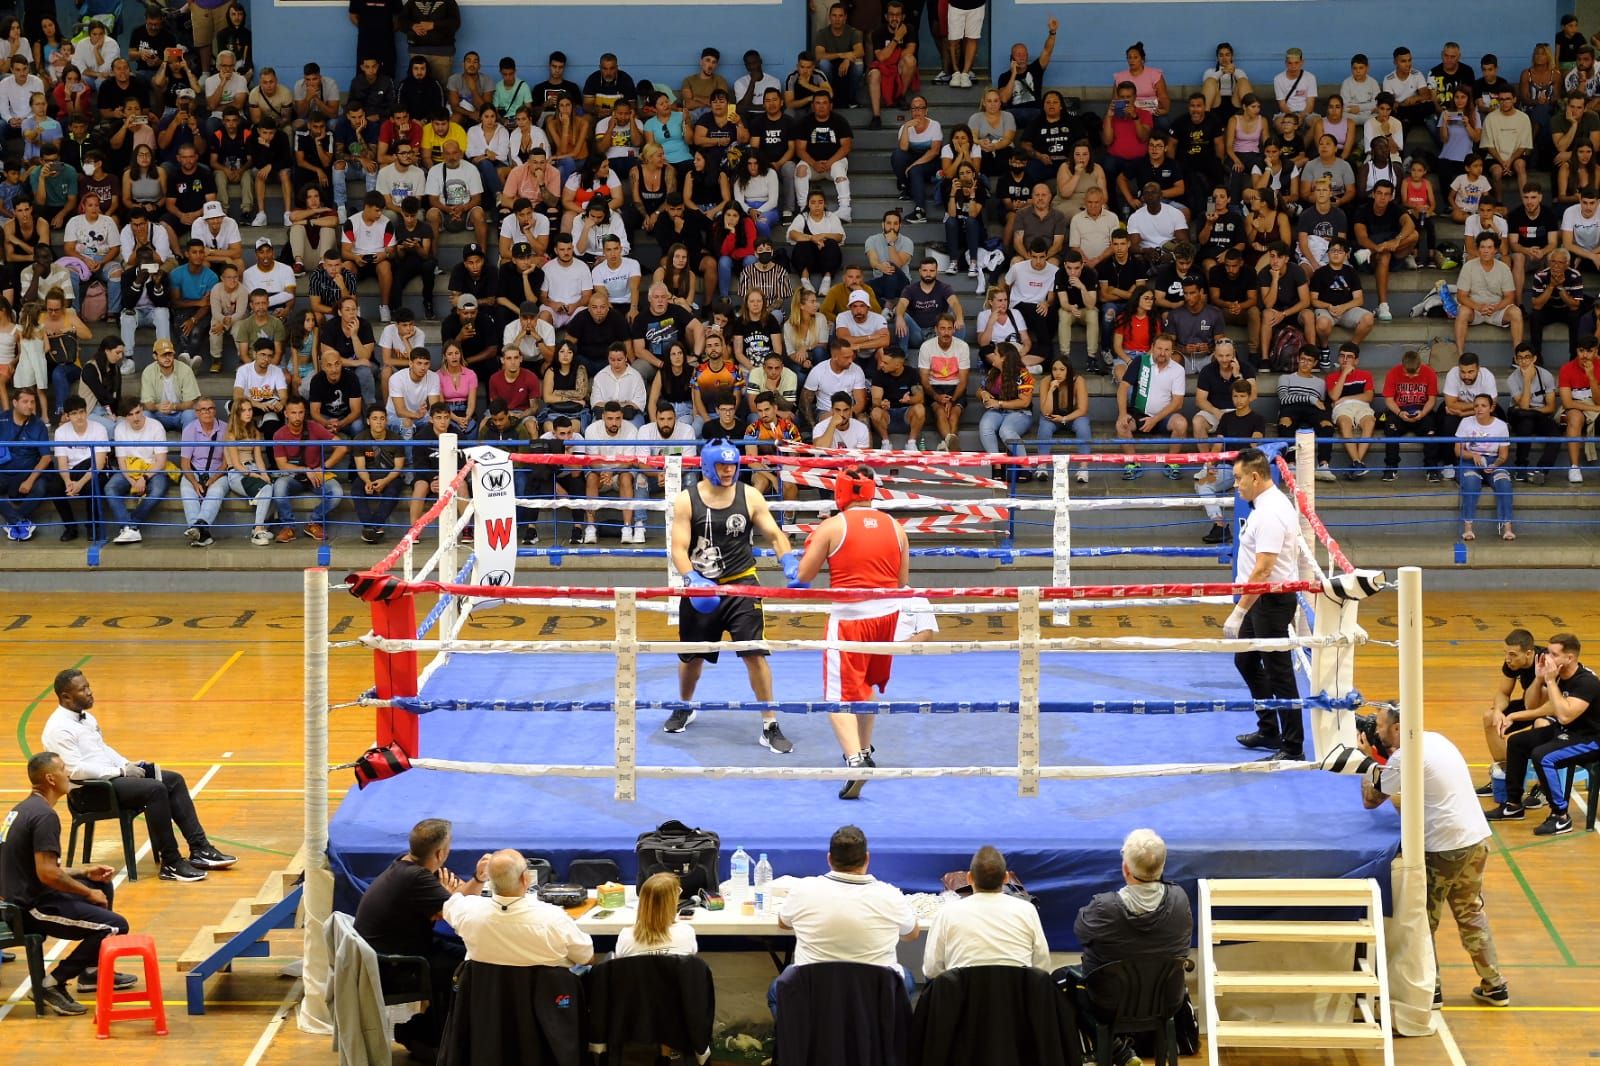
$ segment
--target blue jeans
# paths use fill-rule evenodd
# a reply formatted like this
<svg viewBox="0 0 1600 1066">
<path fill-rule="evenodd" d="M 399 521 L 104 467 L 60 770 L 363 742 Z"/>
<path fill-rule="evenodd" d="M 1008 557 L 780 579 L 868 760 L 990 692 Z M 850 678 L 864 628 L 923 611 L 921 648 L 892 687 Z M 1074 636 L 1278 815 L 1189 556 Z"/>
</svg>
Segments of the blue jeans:
<svg viewBox="0 0 1600 1066">
<path fill-rule="evenodd" d="M 982 247 L 985 236 L 984 226 L 981 219 L 968 216 L 959 218 L 955 216 L 947 216 L 944 221 L 947 250 L 953 263 L 959 268 L 976 263 L 976 254 Z"/>
<path fill-rule="evenodd" d="M 105 504 L 114 525 L 137 527 L 146 521 L 170 489 L 170 476 L 164 472 L 152 473 L 146 477 L 146 492 L 130 516 L 125 503 L 130 487 L 129 479 L 119 471 L 109 479 L 105 488 Z"/>
<path fill-rule="evenodd" d="M 779 224 L 781 215 L 779 204 L 750 204 L 748 210 L 750 216 L 755 224 L 759 238 L 768 238 L 773 227 Z"/>
<path fill-rule="evenodd" d="M 913 164 L 912 160 L 918 157 L 921 153 L 915 150 L 903 150 L 896 148 L 891 153 L 891 166 L 899 185 L 907 189 L 915 206 L 925 210 L 930 206 L 928 194 L 929 183 L 937 173 L 937 165 L 933 162 Z"/>
<path fill-rule="evenodd" d="M 494 163 L 486 159 L 476 164 L 484 189 L 483 203 L 492 205 L 499 203 L 499 196 L 503 186 L 497 169 Z"/>
<path fill-rule="evenodd" d="M 843 69 L 839 69 L 839 64 L 833 60 L 823 60 L 818 63 L 818 68 L 833 86 L 833 96 L 839 107 L 854 107 L 858 102 L 861 82 L 864 76 L 864 67 L 861 61 L 850 61 L 843 64 Z"/>
<path fill-rule="evenodd" d="M 718 273 L 720 292 L 726 295 L 731 294 L 733 272 L 736 265 L 741 271 L 746 266 L 756 261 L 754 256 L 737 257 L 721 256 L 718 263 Z"/>
<path fill-rule="evenodd" d="M 1076 449 L 1078 454 L 1088 454 L 1091 450 L 1089 445 L 1092 435 L 1090 421 L 1087 416 L 1071 420 L 1064 425 L 1055 422 L 1041 415 L 1037 435 L 1041 442 L 1048 442 L 1054 440 L 1058 434 L 1065 436 L 1070 433 L 1078 442 Z M 1052 450 L 1047 446 L 1041 445 L 1040 454 L 1052 454 Z"/>
<path fill-rule="evenodd" d="M 203 496 L 186 476 L 179 479 L 180 496 L 187 525 L 193 527 L 198 521 L 210 526 L 216 523 L 222 504 L 229 492 L 229 479 L 225 477 L 219 478 L 206 487 Z"/>
<path fill-rule="evenodd" d="M 370 192 L 376 190 L 377 176 L 376 171 L 368 171 L 360 161 L 346 158 L 344 170 L 334 170 L 332 177 L 334 207 L 348 206 L 348 179 L 353 176 L 361 176 L 364 180 L 366 191 Z M 487 194 L 489 177 L 485 175 L 484 182 Z M 498 193 L 498 176 L 495 175 L 496 187 Z"/>
<path fill-rule="evenodd" d="M 168 414 L 146 409 L 148 417 L 156 421 L 166 429 L 173 431 L 180 431 L 189 424 L 197 420 L 197 415 L 193 409 L 184 410 Z"/>
<path fill-rule="evenodd" d="M 31 489 L 27 493 L 20 492 L 20 485 L 31 473 L 26 470 L 0 472 L 0 519 L 7 525 L 15 525 L 27 519 L 35 512 L 45 499 L 50 471 L 42 472 L 37 476 Z"/>
<path fill-rule="evenodd" d="M 910 280 L 903 271 L 897 269 L 893 273 L 876 275 L 868 282 L 868 286 L 877 296 L 880 302 L 884 306 L 886 315 L 892 319 L 892 311 L 900 296 L 910 283 Z"/>
<path fill-rule="evenodd" d="M 99 280 L 105 285 L 107 296 L 107 316 L 117 316 L 122 311 L 122 279 L 123 270 L 121 262 L 108 262 L 96 271 L 92 272 L 88 281 Z"/>
<path fill-rule="evenodd" d="M 72 394 L 81 378 L 80 368 L 74 364 L 51 363 L 50 372 L 50 395 L 53 414 L 60 418 L 66 398 Z"/>
<path fill-rule="evenodd" d="M 135 349 L 136 332 L 139 328 L 150 327 L 154 329 L 157 340 L 171 340 L 171 318 L 170 309 L 163 307 L 143 307 L 111 312 L 119 315 L 121 339 L 130 358 Z"/>
<path fill-rule="evenodd" d="M 1486 471 L 1472 464 L 1462 463 L 1459 468 L 1461 519 L 1466 523 L 1474 520 L 1485 478 L 1489 480 L 1495 499 L 1496 521 L 1500 523 L 1512 521 L 1513 488 L 1510 472 L 1503 467 L 1492 471 Z"/>
<path fill-rule="evenodd" d="M 343 489 L 337 479 L 331 476 L 325 478 L 320 491 L 301 479 L 299 474 L 281 474 L 274 478 L 272 492 L 277 522 L 286 527 L 294 525 L 293 496 L 318 492 L 320 499 L 318 505 L 311 513 L 308 521 L 320 524 L 325 523 L 327 517 L 339 504 L 343 495 Z"/>
<path fill-rule="evenodd" d="M 1208 498 L 1204 508 L 1208 518 L 1214 523 L 1224 523 L 1222 503 L 1214 501 L 1216 497 L 1227 495 L 1234 490 L 1234 480 L 1232 464 L 1226 463 L 1217 463 L 1212 465 L 1216 476 L 1212 482 L 1199 482 L 1196 486 L 1197 495 Z"/>
<path fill-rule="evenodd" d="M 1118 319 L 1126 306 L 1126 301 L 1102 301 L 1099 306 L 1099 312 L 1101 316 L 1100 345 L 1102 354 L 1113 351 L 1112 338 L 1115 332 Z"/>
<path fill-rule="evenodd" d="M 1010 451 L 1010 445 L 1020 442 L 1023 436 L 1031 427 L 1034 418 L 1032 410 L 995 410 L 986 410 L 981 417 L 979 425 L 979 434 L 983 449 L 987 453 L 995 454 Z"/>
</svg>

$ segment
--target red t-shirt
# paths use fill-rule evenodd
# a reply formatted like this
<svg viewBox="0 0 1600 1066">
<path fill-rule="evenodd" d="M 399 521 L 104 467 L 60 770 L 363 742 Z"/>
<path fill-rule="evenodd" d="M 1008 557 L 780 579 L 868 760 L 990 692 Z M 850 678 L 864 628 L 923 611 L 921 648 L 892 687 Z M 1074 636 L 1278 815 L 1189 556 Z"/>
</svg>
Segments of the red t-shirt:
<svg viewBox="0 0 1600 1066">
<path fill-rule="evenodd" d="M 504 372 L 497 372 L 490 377 L 488 390 L 491 403 L 495 398 L 503 399 L 510 411 L 528 410 L 540 394 L 540 384 L 538 379 L 530 370 L 523 369 L 519 373 L 515 382 L 507 382 Z"/>
<path fill-rule="evenodd" d="M 1382 395 L 1395 407 L 1408 411 L 1420 410 L 1430 398 L 1438 395 L 1438 383 L 1436 373 L 1428 365 L 1420 365 L 1415 375 L 1407 374 L 1403 365 L 1398 365 L 1390 369 L 1386 377 Z"/>
<path fill-rule="evenodd" d="M 328 449 L 307 447 L 307 442 L 334 442 L 335 436 L 319 423 L 313 421 L 308 417 L 298 434 L 285 425 L 276 431 L 273 438 L 275 442 L 274 454 L 277 459 L 301 465 L 312 471 L 323 468 Z"/>
<path fill-rule="evenodd" d="M 1590 365 L 1593 373 L 1586 371 L 1580 359 L 1573 359 L 1561 367 L 1558 377 L 1558 387 L 1570 390 L 1574 400 L 1592 401 L 1594 381 L 1600 377 L 1600 361 L 1592 361 Z"/>
<path fill-rule="evenodd" d="M 1330 399 L 1335 403 L 1344 396 L 1358 396 L 1367 391 L 1375 389 L 1374 378 L 1368 370 L 1358 368 L 1352 371 L 1346 380 L 1342 393 L 1335 395 L 1334 393 L 1340 372 L 1336 370 L 1326 376 L 1326 385 Z"/>
</svg>

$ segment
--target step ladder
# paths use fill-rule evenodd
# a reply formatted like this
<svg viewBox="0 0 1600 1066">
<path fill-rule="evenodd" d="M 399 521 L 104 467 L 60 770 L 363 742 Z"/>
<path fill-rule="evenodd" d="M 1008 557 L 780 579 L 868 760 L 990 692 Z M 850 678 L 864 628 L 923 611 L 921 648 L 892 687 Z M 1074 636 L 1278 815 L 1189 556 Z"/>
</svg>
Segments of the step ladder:
<svg viewBox="0 0 1600 1066">
<path fill-rule="evenodd" d="M 1394 1065 L 1381 895 L 1375 879 L 1203 879 L 1199 881 L 1201 992 L 1205 1005 L 1210 1066 L 1218 1066 L 1220 1048 L 1328 1048 L 1382 1051 L 1384 1066 Z M 1365 948 L 1350 969 L 1249 971 L 1220 969 L 1215 948 L 1229 942 L 1273 944 L 1345 944 Z M 1354 996 L 1356 1018 L 1342 1022 L 1272 1021 L 1232 1021 L 1219 1018 L 1218 1001 L 1227 995 L 1336 995 Z M 1316 917 L 1216 918 L 1216 911 L 1242 908 L 1274 912 L 1321 908 L 1362 911 L 1358 919 L 1322 920 Z"/>
<path fill-rule="evenodd" d="M 237 957 L 268 957 L 273 949 L 268 937 L 273 931 L 294 929 L 297 925 L 297 912 L 302 893 L 301 881 L 305 871 L 305 855 L 303 847 L 284 868 L 271 872 L 255 896 L 238 899 L 219 924 L 202 927 L 176 962 L 177 971 L 186 974 L 187 1013 L 198 1016 L 205 1013 L 204 981 L 218 972 L 228 972 Z"/>
</svg>

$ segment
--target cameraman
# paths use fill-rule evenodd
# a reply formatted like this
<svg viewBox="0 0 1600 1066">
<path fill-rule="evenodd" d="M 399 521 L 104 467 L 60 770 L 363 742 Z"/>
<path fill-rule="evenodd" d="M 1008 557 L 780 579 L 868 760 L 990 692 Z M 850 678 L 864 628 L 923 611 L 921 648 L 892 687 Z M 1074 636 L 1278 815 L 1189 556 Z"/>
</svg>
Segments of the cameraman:
<svg viewBox="0 0 1600 1066">
<path fill-rule="evenodd" d="M 1476 801 L 1470 771 L 1460 751 L 1442 734 L 1426 731 L 1421 734 L 1427 912 L 1431 935 L 1437 930 L 1443 907 L 1448 903 L 1461 940 L 1481 980 L 1471 993 L 1474 999 L 1491 1006 L 1507 1006 L 1510 1001 L 1507 985 L 1500 971 L 1482 897 L 1484 874 L 1490 839 L 1489 825 Z M 1382 706 L 1376 714 L 1376 734 L 1382 746 L 1375 748 L 1364 731 L 1358 731 L 1357 746 L 1367 757 L 1387 757 L 1387 764 L 1373 767 L 1362 778 L 1362 796 L 1365 809 L 1375 809 L 1388 799 L 1400 808 L 1400 723 L 1398 710 Z M 1436 977 L 1434 1007 L 1442 1006 L 1442 986 Z"/>
<path fill-rule="evenodd" d="M 1544 722 L 1507 737 L 1506 801 L 1487 815 L 1490 821 L 1524 819 L 1523 784 L 1530 761 L 1551 807 L 1548 817 L 1534 832 L 1541 837 L 1572 832 L 1565 789 L 1556 775 L 1569 766 L 1593 760 L 1600 751 L 1600 712 L 1590 712 L 1600 698 L 1600 678 L 1579 662 L 1580 642 L 1571 633 L 1559 633 L 1550 638 L 1548 650 L 1535 659 L 1536 677 L 1525 693 L 1528 708 L 1504 716 L 1509 730 L 1518 722 Z"/>
</svg>

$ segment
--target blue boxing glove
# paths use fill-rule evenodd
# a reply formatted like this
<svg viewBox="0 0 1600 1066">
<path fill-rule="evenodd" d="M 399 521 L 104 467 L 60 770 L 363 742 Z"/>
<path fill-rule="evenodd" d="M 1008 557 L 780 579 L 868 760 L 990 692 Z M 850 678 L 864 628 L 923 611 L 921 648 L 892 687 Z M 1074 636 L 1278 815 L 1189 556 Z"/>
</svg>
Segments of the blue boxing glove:
<svg viewBox="0 0 1600 1066">
<path fill-rule="evenodd" d="M 803 581 L 796 579 L 788 582 L 787 587 L 791 589 L 808 589 L 812 587 L 811 583 L 807 581 Z"/>
<path fill-rule="evenodd" d="M 791 588 L 798 587 L 809 587 L 809 584 L 803 585 L 798 584 L 799 578 L 799 571 L 802 554 L 799 549 L 793 549 L 780 557 L 780 564 L 785 577 Z"/>
<path fill-rule="evenodd" d="M 709 614 L 715 612 L 722 602 L 720 596 L 698 596 L 696 597 L 685 597 L 686 602 L 697 611 L 704 614 Z M 717 583 L 696 571 L 691 570 L 685 577 L 686 586 L 693 588 L 706 587 L 715 587 Z"/>
</svg>

